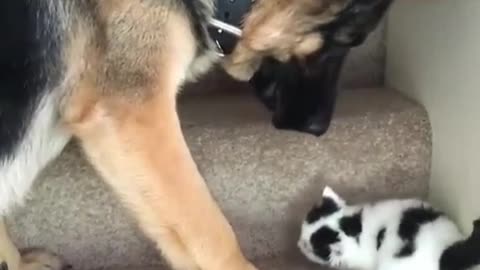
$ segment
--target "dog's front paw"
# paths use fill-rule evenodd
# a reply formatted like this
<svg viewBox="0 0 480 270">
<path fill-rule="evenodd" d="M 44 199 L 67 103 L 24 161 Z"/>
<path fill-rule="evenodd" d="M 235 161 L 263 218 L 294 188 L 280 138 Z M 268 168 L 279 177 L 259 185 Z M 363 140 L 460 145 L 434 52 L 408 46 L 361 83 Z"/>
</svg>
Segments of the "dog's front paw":
<svg viewBox="0 0 480 270">
<path fill-rule="evenodd" d="M 7 262 L 3 261 L 1 261 L 0 264 L 0 270 L 9 270 Z"/>
<path fill-rule="evenodd" d="M 22 260 L 20 270 L 69 270 L 73 267 L 65 263 L 63 259 L 58 255 L 45 249 L 38 248 L 32 249 L 26 249 L 21 252 Z M 0 269 L 1 270 L 5 269 Z"/>
</svg>

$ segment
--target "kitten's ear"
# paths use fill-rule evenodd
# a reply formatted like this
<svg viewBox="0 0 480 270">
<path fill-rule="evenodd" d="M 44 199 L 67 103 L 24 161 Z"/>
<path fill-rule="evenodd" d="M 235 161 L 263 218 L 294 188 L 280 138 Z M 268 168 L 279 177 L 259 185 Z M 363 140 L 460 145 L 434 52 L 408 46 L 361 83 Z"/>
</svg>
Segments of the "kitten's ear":
<svg viewBox="0 0 480 270">
<path fill-rule="evenodd" d="M 334 191 L 331 187 L 327 186 L 326 186 L 323 191 L 323 199 L 330 199 L 334 202 L 340 207 L 342 207 L 346 205 L 346 201 L 342 198 L 336 193 Z"/>
</svg>

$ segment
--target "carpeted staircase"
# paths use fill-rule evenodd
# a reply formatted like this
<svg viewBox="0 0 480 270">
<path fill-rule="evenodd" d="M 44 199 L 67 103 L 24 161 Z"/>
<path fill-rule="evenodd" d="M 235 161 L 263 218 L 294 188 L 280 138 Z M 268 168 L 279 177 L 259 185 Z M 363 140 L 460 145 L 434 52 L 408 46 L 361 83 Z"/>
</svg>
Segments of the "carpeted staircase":
<svg viewBox="0 0 480 270">
<path fill-rule="evenodd" d="M 244 85 L 218 78 L 203 83 L 200 88 L 222 89 L 222 91 L 190 91 L 179 100 L 184 131 L 194 156 L 214 195 L 234 227 L 244 252 L 263 269 L 314 269 L 297 253 L 296 244 L 300 222 L 308 208 L 319 198 L 324 185 L 329 184 L 353 201 L 386 197 L 425 196 L 428 189 L 428 178 L 431 150 L 430 142 L 431 138 L 428 118 L 423 108 L 392 90 L 371 85 L 381 85 L 382 53 L 382 28 L 364 46 L 356 50 L 345 70 L 343 82 L 354 90 L 341 90 L 335 118 L 329 131 L 325 136 L 318 138 L 305 134 L 276 130 L 271 126 L 269 114 Z M 115 197 L 83 158 L 78 148 L 72 143 L 58 160 L 51 164 L 37 182 L 30 198 L 23 207 L 19 207 L 8 220 L 9 228 L 19 246 L 45 246 L 64 255 L 76 270 L 111 269 L 158 269 L 161 259 L 151 243 L 142 235 L 129 215 L 117 202 Z"/>
</svg>

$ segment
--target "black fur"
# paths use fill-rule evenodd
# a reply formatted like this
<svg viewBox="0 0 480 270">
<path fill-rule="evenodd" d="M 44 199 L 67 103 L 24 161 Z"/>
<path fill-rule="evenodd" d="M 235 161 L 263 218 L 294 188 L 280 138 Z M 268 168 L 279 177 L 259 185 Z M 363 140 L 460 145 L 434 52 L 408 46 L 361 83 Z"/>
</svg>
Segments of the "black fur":
<svg viewBox="0 0 480 270">
<path fill-rule="evenodd" d="M 401 219 L 399 227 L 398 232 L 399 237 L 404 241 L 404 245 L 401 249 L 396 255 L 398 258 L 410 256 L 415 252 L 415 245 L 414 241 L 418 233 L 420 227 L 423 225 L 434 221 L 443 214 L 434 209 L 425 207 L 419 207 L 417 208 L 411 208 L 405 211 Z"/>
<path fill-rule="evenodd" d="M 50 13 L 43 1 L 15 0 L 17 1 L 0 1 L 0 35 L 1 39 L 0 46 L 0 160 L 7 158 L 12 155 L 25 135 L 26 131 L 31 123 L 31 119 L 39 101 L 48 89 L 48 85 L 56 82 L 61 74 L 61 67 L 58 63 L 60 58 L 59 37 L 55 27 L 58 23 L 55 16 Z"/>
<path fill-rule="evenodd" d="M 377 235 L 377 249 L 378 251 L 381 247 L 383 243 L 385 237 L 386 229 L 384 226 L 382 229 L 380 229 Z"/>
<path fill-rule="evenodd" d="M 387 11 L 393 0 L 353 0 L 349 6 L 339 14 L 336 20 L 316 30 L 324 36 L 325 44 L 319 51 L 310 56 L 304 65 L 295 60 L 285 63 L 280 63 L 269 58 L 265 59 L 259 70 L 250 81 L 258 98 L 267 108 L 274 112 L 273 123 L 276 128 L 304 132 L 319 136 L 325 133 L 328 129 L 334 112 L 337 94 L 337 85 L 344 62 L 349 53 L 351 48 L 362 44 L 368 36 L 376 27 Z"/>
<path fill-rule="evenodd" d="M 440 264 L 440 270 L 465 270 L 477 265 L 480 265 L 480 218 L 474 222 L 474 228 L 472 233 L 469 238 L 463 241 L 458 242 L 446 249 L 443 253 L 441 257 Z"/>
<path fill-rule="evenodd" d="M 310 239 L 313 250 L 316 255 L 324 260 L 328 260 L 331 252 L 330 245 L 339 241 L 340 241 L 339 237 L 337 232 L 328 227 L 323 227 L 315 232 Z"/>
<path fill-rule="evenodd" d="M 325 217 L 334 213 L 338 211 L 339 209 L 338 205 L 331 199 L 329 198 L 324 198 L 321 205 L 319 206 L 314 206 L 308 213 L 306 217 L 307 224 L 308 223 L 312 223 L 318 220 L 323 217 Z"/>
<path fill-rule="evenodd" d="M 335 46 L 340 46 L 355 47 L 364 43 L 368 36 L 378 25 L 390 6 L 393 0 L 354 0 L 336 17 L 338 18 L 331 23 L 323 26 L 320 29 L 327 41 L 329 41 Z"/>
<path fill-rule="evenodd" d="M 357 242 L 359 241 L 359 237 L 362 231 L 362 213 L 361 211 L 351 216 L 346 216 L 341 218 L 339 224 L 340 222 L 340 229 L 348 236 L 356 238 Z"/>
<path fill-rule="evenodd" d="M 411 241 L 409 241 L 405 243 L 404 244 L 401 249 L 400 249 L 396 255 L 397 258 L 402 258 L 412 256 L 415 251 L 415 247 L 413 242 Z"/>
<path fill-rule="evenodd" d="M 295 130 L 304 131 L 318 136 L 325 133 L 329 127 L 330 121 L 333 115 L 336 97 L 336 84 L 347 53 L 349 49 L 340 49 L 334 53 L 330 53 L 319 56 L 323 51 L 310 57 L 306 66 L 294 59 L 285 64 L 272 59 L 268 59 L 263 62 L 259 72 L 257 72 L 251 81 L 255 87 L 256 95 L 270 110 L 274 111 L 272 122 L 277 129 Z M 268 78 L 269 74 L 276 77 L 274 84 Z"/>
</svg>

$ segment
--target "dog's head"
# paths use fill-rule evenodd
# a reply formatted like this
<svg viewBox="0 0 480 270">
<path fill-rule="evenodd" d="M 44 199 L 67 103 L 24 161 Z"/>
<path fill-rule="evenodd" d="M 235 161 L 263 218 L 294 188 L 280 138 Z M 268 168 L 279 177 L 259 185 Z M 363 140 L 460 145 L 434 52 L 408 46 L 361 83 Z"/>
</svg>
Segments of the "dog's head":
<svg viewBox="0 0 480 270">
<path fill-rule="evenodd" d="M 245 20 L 244 33 L 232 54 L 224 61 L 224 67 L 229 74 L 240 80 L 250 80 L 260 100 L 274 112 L 273 123 L 278 129 L 290 129 L 320 135 L 328 129 L 334 109 L 337 84 L 344 61 L 351 48 L 362 44 L 371 32 L 376 28 L 393 0 L 258 0 Z"/>
</svg>

